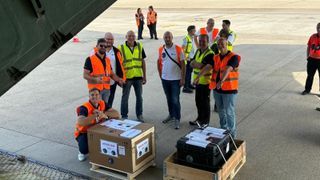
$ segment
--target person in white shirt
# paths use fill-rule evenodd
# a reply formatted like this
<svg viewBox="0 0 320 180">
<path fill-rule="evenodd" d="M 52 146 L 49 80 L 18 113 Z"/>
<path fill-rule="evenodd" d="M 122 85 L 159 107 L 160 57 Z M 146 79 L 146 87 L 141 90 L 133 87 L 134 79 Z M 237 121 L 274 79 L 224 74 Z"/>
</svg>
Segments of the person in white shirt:
<svg viewBox="0 0 320 180">
<path fill-rule="evenodd" d="M 195 42 L 197 48 L 199 48 L 199 45 L 198 36 L 202 34 L 208 35 L 209 39 L 208 46 L 210 47 L 215 41 L 218 35 L 219 31 L 219 29 L 215 28 L 214 27 L 215 23 L 213 18 L 209 18 L 207 21 L 207 26 L 205 27 L 200 28 L 196 33 L 194 38 Z"/>
<path fill-rule="evenodd" d="M 167 100 L 169 115 L 166 119 L 161 122 L 165 123 L 174 120 L 175 124 L 175 129 L 179 129 L 180 120 L 181 116 L 180 93 L 180 87 L 184 86 L 185 80 L 185 64 L 184 62 L 185 58 L 183 50 L 181 47 L 173 43 L 173 36 L 170 31 L 165 32 L 163 37 L 165 44 L 159 48 L 158 69 L 159 76 L 162 82 L 162 84 Z"/>
</svg>

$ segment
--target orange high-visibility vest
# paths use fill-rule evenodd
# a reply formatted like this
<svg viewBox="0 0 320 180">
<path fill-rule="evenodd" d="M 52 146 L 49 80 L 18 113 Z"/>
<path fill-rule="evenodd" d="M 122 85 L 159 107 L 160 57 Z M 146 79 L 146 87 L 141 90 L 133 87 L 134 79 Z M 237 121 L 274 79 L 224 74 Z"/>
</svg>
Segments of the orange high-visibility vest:
<svg viewBox="0 0 320 180">
<path fill-rule="evenodd" d="M 220 54 L 214 55 L 214 65 L 211 80 L 211 82 L 209 86 L 210 89 L 215 89 L 216 87 L 216 81 L 219 70 L 220 72 L 220 79 L 221 81 L 224 71 L 226 71 L 228 62 L 234 55 L 236 55 L 238 59 L 239 64 L 240 63 L 241 57 L 232 52 L 228 52 L 230 53 L 222 59 L 224 60 L 221 61 L 220 56 Z M 238 82 L 239 76 L 238 67 L 230 71 L 225 80 L 222 84 L 221 89 L 226 91 L 231 90 L 238 90 Z"/>
<path fill-rule="evenodd" d="M 309 46 L 309 57 L 313 58 L 318 59 L 320 60 L 320 38 L 318 34 L 313 34 L 310 38 L 309 42 L 311 43 L 307 45 Z"/>
<path fill-rule="evenodd" d="M 158 60 L 159 59 L 158 61 L 160 74 L 162 74 L 162 66 L 163 68 L 162 61 L 162 54 L 164 47 L 165 46 L 161 46 L 159 49 L 159 56 Z M 182 48 L 180 46 L 176 45 L 175 44 L 176 50 L 176 52 L 178 63 L 181 64 L 180 53 L 182 52 Z"/>
<path fill-rule="evenodd" d="M 212 35 L 212 40 L 211 40 L 213 43 L 216 38 L 219 32 L 219 29 L 215 28 L 213 28 Z M 202 29 L 201 27 L 199 33 L 200 31 L 200 35 L 203 34 L 209 35 L 208 34 L 206 28 L 207 27 L 203 27 Z"/>
<path fill-rule="evenodd" d="M 150 25 L 150 23 L 154 24 L 157 20 L 157 13 L 154 11 L 150 12 L 152 13 L 148 12 L 147 15 L 147 25 Z"/>
<path fill-rule="evenodd" d="M 116 57 L 117 55 L 116 60 L 120 61 L 119 62 L 119 64 L 123 75 L 122 79 L 125 80 L 126 80 L 125 72 L 124 70 L 122 58 L 121 52 L 116 48 L 115 47 L 111 47 L 117 49 Z M 94 47 L 94 53 L 97 53 L 98 52 L 98 48 L 96 47 Z M 117 69 L 113 70 L 116 71 L 116 70 Z M 117 63 L 116 64 L 117 66 Z"/>
<path fill-rule="evenodd" d="M 137 13 L 135 14 L 136 18 L 136 23 L 139 28 L 140 22 L 139 14 Z"/>
<path fill-rule="evenodd" d="M 106 65 L 105 70 L 101 60 L 96 56 L 98 55 L 93 55 L 89 57 L 92 65 L 92 70 L 93 70 L 90 74 L 91 76 L 96 77 L 102 77 L 102 80 L 105 82 L 102 84 L 98 84 L 89 80 L 88 81 L 88 89 L 96 88 L 100 90 L 100 91 L 104 89 L 110 89 L 110 77 L 112 73 L 110 59 L 107 57 L 104 58 Z"/>
<path fill-rule="evenodd" d="M 77 138 L 80 134 L 81 133 L 87 133 L 87 129 L 96 124 L 96 119 L 94 119 L 91 121 L 91 125 L 86 126 L 82 126 L 77 123 L 76 124 L 75 132 L 74 133 L 74 137 Z M 88 117 L 92 115 L 94 110 L 97 109 L 89 102 L 87 102 L 82 105 L 87 109 L 88 113 Z M 102 111 L 106 110 L 105 109 L 105 102 L 102 100 L 100 100 L 99 103 L 97 110 Z M 80 107 L 79 106 L 76 110 L 76 111 L 78 115 L 80 111 Z"/>
</svg>

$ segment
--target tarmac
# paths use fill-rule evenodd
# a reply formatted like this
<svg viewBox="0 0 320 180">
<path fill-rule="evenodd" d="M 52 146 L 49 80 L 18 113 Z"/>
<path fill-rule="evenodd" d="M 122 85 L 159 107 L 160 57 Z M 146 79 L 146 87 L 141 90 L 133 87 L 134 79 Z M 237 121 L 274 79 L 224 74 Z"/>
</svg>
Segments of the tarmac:
<svg viewBox="0 0 320 180">
<path fill-rule="evenodd" d="M 274 8 L 269 4 L 266 9 L 262 8 L 265 3 L 255 3 L 253 7 L 249 9 L 251 1 L 244 1 L 240 8 L 228 10 L 227 5 L 235 1 L 228 0 L 225 6 L 190 9 L 191 7 L 180 9 L 178 4 L 170 9 L 163 5 L 158 11 L 159 20 L 158 29 L 159 41 L 150 40 L 147 28 L 145 25 L 143 44 L 147 55 L 147 84 L 143 87 L 144 109 L 144 117 L 146 122 L 154 124 L 156 129 L 156 167 L 150 167 L 136 179 L 162 179 L 162 161 L 175 150 L 176 141 L 192 129 L 187 122 L 196 118 L 196 110 L 194 98 L 194 94 L 181 94 L 182 116 L 180 129 L 175 131 L 172 124 L 165 125 L 160 122 L 168 115 L 166 101 L 156 69 L 157 49 L 163 42 L 161 38 L 164 31 L 171 30 L 175 36 L 174 42 L 180 44 L 188 24 L 194 24 L 198 27 L 205 26 L 207 17 L 213 17 L 216 21 L 216 27 L 221 28 L 221 19 L 230 19 L 232 23 L 231 27 L 238 34 L 234 51 L 242 57 L 240 68 L 240 85 L 237 103 L 237 138 L 247 141 L 247 162 L 234 179 L 255 179 L 259 180 L 270 179 L 317 179 L 320 175 L 320 156 L 319 152 L 320 144 L 320 127 L 319 118 L 320 112 L 314 110 L 319 104 L 319 77 L 315 76 L 312 94 L 303 96 L 299 94 L 303 91 L 306 77 L 306 44 L 310 35 L 315 32 L 315 28 L 320 18 L 319 7 L 306 5 L 309 1 L 281 1 L 281 8 Z M 130 28 L 136 30 L 134 19 L 135 7 L 120 0 L 78 34 L 79 43 L 68 42 L 0 98 L 0 149 L 25 156 L 52 165 L 95 178 L 105 177 L 89 171 L 90 166 L 88 161 L 78 163 L 77 156 L 78 150 L 73 134 L 76 117 L 75 108 L 80 105 L 88 99 L 86 83 L 82 77 L 84 61 L 96 43 L 96 39 L 102 37 L 107 30 L 115 34 L 115 45 L 123 44 L 125 34 Z M 129 118 L 135 119 L 135 96 L 132 90 L 129 103 Z M 121 88 L 117 87 L 114 108 L 120 110 Z M 212 111 L 210 125 L 219 127 L 218 115 Z M 273 0 L 268 3 L 277 2 Z"/>
</svg>

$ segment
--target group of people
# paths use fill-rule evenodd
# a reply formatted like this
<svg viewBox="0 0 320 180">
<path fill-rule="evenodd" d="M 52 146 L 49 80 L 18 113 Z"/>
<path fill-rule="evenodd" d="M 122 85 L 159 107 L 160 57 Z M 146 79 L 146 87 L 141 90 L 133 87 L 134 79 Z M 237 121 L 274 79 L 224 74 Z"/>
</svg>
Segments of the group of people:
<svg viewBox="0 0 320 180">
<path fill-rule="evenodd" d="M 158 40 L 156 28 L 157 20 L 157 14 L 152 5 L 148 7 L 147 20 L 147 24 L 150 34 L 150 38 L 153 39 Z M 144 20 L 145 19 L 143 14 L 141 8 L 138 8 L 137 11 L 136 15 L 135 13 L 136 22 L 138 29 L 138 40 L 143 39 L 142 34 L 143 34 Z"/>
<path fill-rule="evenodd" d="M 238 90 L 238 85 L 240 56 L 232 52 L 233 44 L 236 37 L 235 33 L 230 30 L 230 20 L 224 20 L 221 31 L 214 27 L 214 21 L 211 17 L 207 22 L 207 26 L 202 28 L 197 31 L 195 25 L 190 25 L 187 29 L 188 34 L 184 38 L 181 46 L 173 42 L 173 35 L 171 31 L 166 31 L 163 36 L 164 44 L 159 47 L 158 56 L 157 68 L 167 102 L 168 108 L 168 116 L 161 122 L 166 123 L 174 120 L 174 129 L 180 129 L 181 111 L 180 97 L 181 87 L 183 87 L 183 92 L 192 93 L 195 89 L 195 102 L 197 109 L 197 118 L 189 123 L 191 125 L 196 125 L 203 129 L 208 126 L 210 119 L 210 93 L 212 89 L 219 116 L 221 128 L 228 129 L 234 138 L 236 134 L 235 102 Z M 117 47 L 114 46 L 114 36 L 109 32 L 106 33 L 104 38 L 100 38 L 87 59 L 84 64 L 83 77 L 87 82 L 89 93 L 89 101 L 84 103 L 76 109 L 78 117 L 74 134 L 79 146 L 79 152 L 78 157 L 79 161 L 85 160 L 88 153 L 88 148 L 87 129 L 96 124 L 109 118 L 122 119 L 128 119 L 128 103 L 131 87 L 133 86 L 136 98 L 136 104 L 135 108 L 137 121 L 144 122 L 143 113 L 143 100 L 142 93 L 143 85 L 147 83 L 146 74 L 146 64 L 145 60 L 146 56 L 142 43 L 137 41 L 134 31 L 131 30 L 126 33 L 126 41 Z M 118 85 L 122 88 L 122 93 L 120 113 L 112 108 L 115 93 Z M 156 14 L 151 5 L 149 9 L 155 18 L 155 21 L 150 21 L 150 24 L 156 25 Z M 157 38 L 154 26 L 154 37 Z M 141 33 L 137 38 L 142 38 Z M 141 29 L 137 32 L 142 33 Z"/>
</svg>

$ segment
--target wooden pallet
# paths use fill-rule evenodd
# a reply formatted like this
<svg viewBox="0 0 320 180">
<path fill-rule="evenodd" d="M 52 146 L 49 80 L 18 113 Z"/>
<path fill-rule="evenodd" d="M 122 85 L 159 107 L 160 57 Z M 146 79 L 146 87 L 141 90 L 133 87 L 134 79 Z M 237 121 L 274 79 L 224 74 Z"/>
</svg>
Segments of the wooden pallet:
<svg viewBox="0 0 320 180">
<path fill-rule="evenodd" d="M 136 176 L 137 176 L 140 174 L 149 167 L 152 166 L 156 166 L 156 165 L 153 159 L 152 161 L 151 161 L 147 163 L 139 169 L 133 173 L 130 173 L 115 169 L 107 167 L 97 164 L 91 162 L 89 163 L 93 166 L 90 169 L 90 170 L 98 173 L 116 178 L 123 180 L 134 180 Z"/>
<path fill-rule="evenodd" d="M 174 159 L 176 153 L 171 154 L 170 156 L 166 158 L 164 162 L 163 177 L 164 180 L 193 180 L 197 179 L 206 180 L 232 180 L 244 164 L 245 164 L 246 160 L 246 153 L 245 142 L 240 140 L 235 140 L 236 144 L 238 148 L 221 168 L 216 172 L 212 172 L 194 168 L 179 164 L 176 163 Z"/>
</svg>

